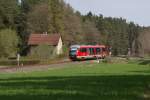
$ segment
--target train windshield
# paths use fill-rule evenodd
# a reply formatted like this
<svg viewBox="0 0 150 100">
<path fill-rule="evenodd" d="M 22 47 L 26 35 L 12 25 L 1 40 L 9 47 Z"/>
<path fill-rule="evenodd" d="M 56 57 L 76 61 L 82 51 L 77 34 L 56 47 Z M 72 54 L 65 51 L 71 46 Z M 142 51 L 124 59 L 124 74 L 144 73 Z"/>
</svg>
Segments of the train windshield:
<svg viewBox="0 0 150 100">
<path fill-rule="evenodd" d="M 70 53 L 70 55 L 76 55 L 77 48 L 71 48 Z"/>
</svg>

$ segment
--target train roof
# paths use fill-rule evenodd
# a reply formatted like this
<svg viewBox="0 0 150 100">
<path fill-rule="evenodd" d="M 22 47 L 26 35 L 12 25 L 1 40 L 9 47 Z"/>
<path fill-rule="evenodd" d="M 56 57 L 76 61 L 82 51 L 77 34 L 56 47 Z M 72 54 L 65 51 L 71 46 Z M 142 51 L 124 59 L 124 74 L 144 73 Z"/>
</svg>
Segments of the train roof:
<svg viewBox="0 0 150 100">
<path fill-rule="evenodd" d="M 69 47 L 71 48 L 75 48 L 88 47 L 107 47 L 104 45 L 73 45 Z"/>
</svg>

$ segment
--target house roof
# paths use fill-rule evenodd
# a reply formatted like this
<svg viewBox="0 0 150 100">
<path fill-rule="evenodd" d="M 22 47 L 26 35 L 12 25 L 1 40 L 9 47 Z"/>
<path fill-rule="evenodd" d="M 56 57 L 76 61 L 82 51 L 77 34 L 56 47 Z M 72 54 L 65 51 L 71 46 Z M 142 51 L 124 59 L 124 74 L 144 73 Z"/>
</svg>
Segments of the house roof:
<svg viewBox="0 0 150 100">
<path fill-rule="evenodd" d="M 29 36 L 28 45 L 33 45 L 46 44 L 56 46 L 58 44 L 60 36 L 59 34 L 38 34 L 40 33 L 36 34 L 35 33 L 33 34 L 32 34 Z"/>
</svg>

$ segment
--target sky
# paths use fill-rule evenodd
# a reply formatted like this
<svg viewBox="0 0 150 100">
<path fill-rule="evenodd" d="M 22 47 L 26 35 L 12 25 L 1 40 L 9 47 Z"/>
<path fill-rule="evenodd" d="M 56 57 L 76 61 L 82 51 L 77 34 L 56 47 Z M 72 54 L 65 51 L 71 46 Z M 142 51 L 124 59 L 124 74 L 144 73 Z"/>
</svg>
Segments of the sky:
<svg viewBox="0 0 150 100">
<path fill-rule="evenodd" d="M 76 10 L 80 11 L 82 13 L 80 14 L 85 14 L 89 12 L 90 11 L 95 14 L 97 15 L 102 14 L 106 17 L 122 17 L 126 19 L 127 19 L 128 22 L 132 21 L 142 26 L 150 26 L 150 0 L 64 0 L 68 3 Z"/>
</svg>

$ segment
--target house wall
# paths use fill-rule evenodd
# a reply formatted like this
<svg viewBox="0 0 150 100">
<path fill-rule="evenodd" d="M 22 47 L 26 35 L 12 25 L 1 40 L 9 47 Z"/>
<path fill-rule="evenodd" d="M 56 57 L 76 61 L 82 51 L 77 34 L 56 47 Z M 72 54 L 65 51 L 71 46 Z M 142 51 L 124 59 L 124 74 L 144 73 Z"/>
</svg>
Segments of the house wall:
<svg viewBox="0 0 150 100">
<path fill-rule="evenodd" d="M 62 51 L 63 47 L 63 44 L 61 36 L 58 43 L 58 44 L 56 48 L 56 54 L 59 55 L 63 53 L 63 49 Z"/>
<path fill-rule="evenodd" d="M 28 56 L 33 54 L 35 52 L 33 51 L 37 46 L 38 45 L 34 46 L 30 46 L 29 49 Z"/>
<path fill-rule="evenodd" d="M 30 47 L 30 49 L 29 56 L 36 57 L 42 59 L 40 58 L 45 59 L 46 57 L 46 59 L 50 58 L 54 58 L 56 55 L 56 49 L 54 49 L 58 46 L 52 46 L 44 44 L 43 45 L 33 46 Z M 39 48 L 39 46 L 40 46 L 40 47 Z"/>
</svg>

